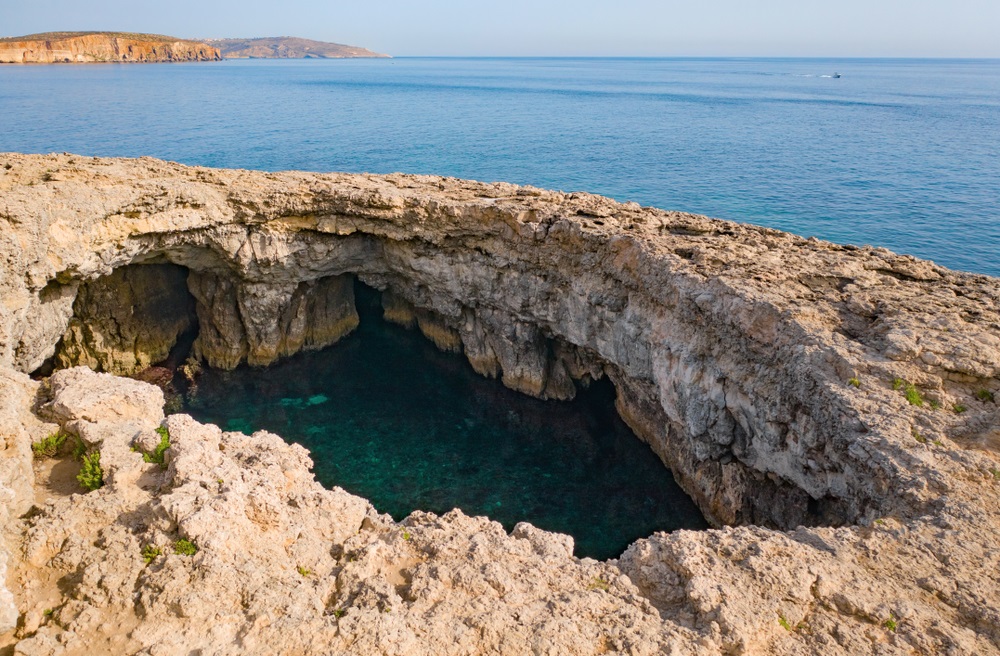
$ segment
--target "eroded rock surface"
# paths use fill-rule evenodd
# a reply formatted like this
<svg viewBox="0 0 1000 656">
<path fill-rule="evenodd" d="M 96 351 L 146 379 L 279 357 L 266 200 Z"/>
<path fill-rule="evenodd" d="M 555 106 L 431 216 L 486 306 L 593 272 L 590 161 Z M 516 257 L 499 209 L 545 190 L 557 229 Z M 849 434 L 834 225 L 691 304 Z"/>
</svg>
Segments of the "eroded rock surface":
<svg viewBox="0 0 1000 656">
<path fill-rule="evenodd" d="M 1000 282 L 877 249 L 838 246 L 774 231 L 575 194 L 423 176 L 281 174 L 189 168 L 157 161 L 7 155 L 0 157 L 1 270 L 0 365 L 31 372 L 55 352 L 81 288 L 128 266 L 169 263 L 186 269 L 199 320 L 200 356 L 218 366 L 262 362 L 336 339 L 350 329 L 352 302 L 336 292 L 354 276 L 384 291 L 386 318 L 417 327 L 440 347 L 463 352 L 478 371 L 541 398 L 567 398 L 579 381 L 608 376 L 616 385 L 621 416 L 652 446 L 714 523 L 752 526 L 650 536 L 607 564 L 573 559 L 563 538 L 522 526 L 510 535 L 486 519 L 415 514 L 400 527 L 345 492 L 321 490 L 308 474 L 308 456 L 268 434 L 245 438 L 172 416 L 166 471 L 129 449 L 155 445 L 153 409 L 148 423 L 59 412 L 60 397 L 91 386 L 121 395 L 112 380 L 74 369 L 54 378 L 46 415 L 107 456 L 108 484 L 96 492 L 57 499 L 13 522 L 6 533 L 22 653 L 52 653 L 101 644 L 114 653 L 239 652 L 404 653 L 1000 653 L 1000 500 L 1000 408 Z M 24 465 L 28 440 L 45 428 L 26 395 L 11 406 L 15 448 L 0 453 Z M 194 557 L 167 553 L 181 537 L 201 547 Z M 139 554 L 149 543 L 165 551 L 146 566 Z M 43 613 L 58 604 L 58 623 Z"/>
<path fill-rule="evenodd" d="M 198 61 L 219 60 L 223 57 L 218 49 L 205 43 L 160 35 L 110 32 L 57 32 L 0 39 L 0 63 L 28 64 L 33 63 L 66 63 Z"/>
</svg>

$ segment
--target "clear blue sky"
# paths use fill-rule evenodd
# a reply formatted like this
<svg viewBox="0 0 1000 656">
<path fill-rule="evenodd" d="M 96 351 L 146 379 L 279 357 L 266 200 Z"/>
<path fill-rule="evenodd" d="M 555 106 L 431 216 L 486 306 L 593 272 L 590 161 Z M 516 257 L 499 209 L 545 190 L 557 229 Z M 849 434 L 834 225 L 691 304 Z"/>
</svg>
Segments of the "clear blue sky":
<svg viewBox="0 0 1000 656">
<path fill-rule="evenodd" d="M 340 1 L 336 0 L 38 0 L 29 1 L 0 0 L 0 33 L 7 36 L 54 30 L 113 30 L 162 33 L 183 37 L 238 37 L 292 35 L 362 46 L 395 55 L 460 55 L 729 56 L 803 56 L 1000 57 L 1000 0 L 701 0 L 519 0 L 491 1 L 423 0 Z"/>
</svg>

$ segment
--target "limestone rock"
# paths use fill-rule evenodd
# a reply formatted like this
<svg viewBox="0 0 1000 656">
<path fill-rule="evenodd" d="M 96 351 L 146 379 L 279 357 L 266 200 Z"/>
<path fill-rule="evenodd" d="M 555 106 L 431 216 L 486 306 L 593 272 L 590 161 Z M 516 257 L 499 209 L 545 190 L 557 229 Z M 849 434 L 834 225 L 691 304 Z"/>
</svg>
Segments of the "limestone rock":
<svg viewBox="0 0 1000 656">
<path fill-rule="evenodd" d="M 219 50 L 204 43 L 157 35 L 107 32 L 56 32 L 0 39 L 0 63 L 64 63 L 197 61 L 222 59 Z"/>
<path fill-rule="evenodd" d="M 308 454 L 265 432 L 248 438 L 171 416 L 166 468 L 144 462 L 132 445 L 149 446 L 162 419 L 162 395 L 140 383 L 72 368 L 54 375 L 47 416 L 83 436 L 108 459 L 108 483 L 98 491 L 59 498 L 26 514 L 8 513 L 8 585 L 22 618 L 19 653 L 81 652 L 96 645 L 109 653 L 530 653 L 823 654 L 1000 653 L 1000 458 L 1000 282 L 872 248 L 840 246 L 760 228 L 575 194 L 427 176 L 272 173 L 191 168 L 159 161 L 0 155 L 0 373 L 16 392 L 0 408 L 5 422 L 0 474 L 30 468 L 29 442 L 45 432 L 24 376 L 48 357 L 69 327 L 79 290 L 124 267 L 167 263 L 187 269 L 200 327 L 196 352 L 215 366 L 267 362 L 338 338 L 356 324 L 350 285 L 353 277 L 386 292 L 386 316 L 418 327 L 442 347 L 462 351 L 478 372 L 541 398 L 566 398 L 587 381 L 607 376 L 616 384 L 618 413 L 647 441 L 719 530 L 649 536 L 606 564 L 571 557 L 569 540 L 521 525 L 512 536 L 486 518 L 416 513 L 398 525 L 343 490 L 324 491 L 310 478 Z M 199 544 L 194 557 L 170 552 L 180 538 Z M 161 551 L 146 564 L 141 554 L 148 545 Z M 58 623 L 42 612 L 58 605 Z"/>
</svg>

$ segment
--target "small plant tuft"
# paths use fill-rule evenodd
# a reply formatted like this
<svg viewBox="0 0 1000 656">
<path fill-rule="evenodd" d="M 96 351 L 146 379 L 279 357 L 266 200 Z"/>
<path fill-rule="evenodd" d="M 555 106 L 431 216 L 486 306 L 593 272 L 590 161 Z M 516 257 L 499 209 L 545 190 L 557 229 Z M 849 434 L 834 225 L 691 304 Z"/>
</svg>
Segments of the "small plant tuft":
<svg viewBox="0 0 1000 656">
<path fill-rule="evenodd" d="M 297 566 L 297 570 L 300 575 L 305 578 L 308 578 L 312 576 L 313 572 L 309 569 L 300 565 L 301 566 Z"/>
<path fill-rule="evenodd" d="M 988 470 L 995 480 L 1000 481 L 1000 469 L 996 468 L 991 468 Z"/>
<path fill-rule="evenodd" d="M 588 590 L 601 590 L 607 592 L 610 588 L 609 582 L 604 579 L 600 577 L 594 577 L 588 585 Z"/>
<path fill-rule="evenodd" d="M 860 381 L 857 377 L 853 377 L 848 380 L 848 384 L 856 388 L 860 388 Z"/>
<path fill-rule="evenodd" d="M 407 541 L 411 540 L 412 536 L 412 535 L 408 530 L 404 528 L 402 532 L 402 536 L 405 541 Z"/>
<path fill-rule="evenodd" d="M 86 453 L 86 445 L 82 439 L 78 437 L 73 449 L 72 454 L 73 459 L 78 460 L 78 461 L 82 460 Z"/>
<path fill-rule="evenodd" d="M 926 444 L 928 442 L 927 438 L 923 436 L 914 428 L 912 431 L 912 435 L 917 442 L 922 444 Z"/>
<path fill-rule="evenodd" d="M 61 431 L 57 431 L 42 440 L 31 445 L 32 451 L 36 459 L 51 458 L 57 456 L 69 435 Z"/>
<path fill-rule="evenodd" d="M 81 486 L 88 491 L 92 491 L 98 489 L 103 486 L 104 482 L 103 477 L 103 471 L 100 464 L 100 452 L 96 451 L 88 455 L 82 457 L 82 469 L 76 477 Z"/>
<path fill-rule="evenodd" d="M 912 384 L 908 384 L 905 389 L 904 393 L 907 400 L 910 404 L 919 407 L 923 407 L 924 401 L 918 389 Z"/>
<path fill-rule="evenodd" d="M 338 619 L 340 618 L 345 614 L 346 610 L 342 608 L 338 608 L 333 611 L 333 613 L 334 617 Z"/>
<path fill-rule="evenodd" d="M 155 431 L 160 435 L 161 440 L 152 453 L 147 453 L 143 454 L 143 460 L 147 463 L 154 463 L 164 465 L 165 461 L 165 452 L 170 446 L 170 437 L 168 429 L 164 426 L 160 426 Z"/>
<path fill-rule="evenodd" d="M 898 620 L 890 613 L 890 617 L 883 622 L 883 627 L 889 630 L 889 631 L 896 632 L 898 625 Z"/>
<path fill-rule="evenodd" d="M 961 404 L 954 404 L 952 410 L 957 414 L 961 414 L 967 411 L 967 407 Z"/>
<path fill-rule="evenodd" d="M 144 562 L 147 566 L 163 553 L 160 547 L 148 543 L 143 549 L 141 554 Z"/>
<path fill-rule="evenodd" d="M 183 556 L 193 556 L 198 552 L 198 548 L 195 543 L 185 538 L 180 538 L 174 544 L 174 553 Z"/>
<path fill-rule="evenodd" d="M 783 614 L 779 614 L 778 622 L 780 626 L 789 632 L 793 632 L 793 628 Z"/>
<path fill-rule="evenodd" d="M 976 398 L 984 402 L 992 402 L 995 400 L 994 395 L 992 392 L 984 388 L 977 391 L 976 394 Z"/>
<path fill-rule="evenodd" d="M 892 384 L 892 389 L 897 391 L 903 388 L 907 383 L 902 379 L 897 377 L 893 379 Z"/>
<path fill-rule="evenodd" d="M 937 410 L 941 408 L 941 403 L 938 401 L 933 399 L 929 399 L 928 402 L 929 407 L 933 410 Z"/>
</svg>

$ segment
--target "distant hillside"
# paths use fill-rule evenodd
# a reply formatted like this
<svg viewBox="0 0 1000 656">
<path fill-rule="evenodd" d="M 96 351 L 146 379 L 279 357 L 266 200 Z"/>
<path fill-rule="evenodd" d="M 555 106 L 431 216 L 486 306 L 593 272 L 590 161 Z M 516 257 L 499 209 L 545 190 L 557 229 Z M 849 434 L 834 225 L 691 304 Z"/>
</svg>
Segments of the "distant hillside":
<svg viewBox="0 0 1000 656">
<path fill-rule="evenodd" d="M 222 59 L 219 50 L 203 42 L 181 39 L 169 36 L 120 32 L 50 32 L 16 37 L 0 38 L 0 63 L 71 63 L 201 61 Z"/>
<path fill-rule="evenodd" d="M 366 58 L 385 58 L 390 56 L 359 47 L 318 41 L 294 37 L 266 37 L 249 39 L 214 39 L 206 42 L 220 50 L 224 58 Z"/>
</svg>

